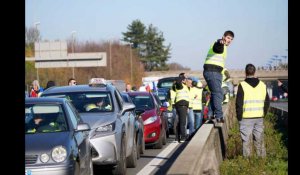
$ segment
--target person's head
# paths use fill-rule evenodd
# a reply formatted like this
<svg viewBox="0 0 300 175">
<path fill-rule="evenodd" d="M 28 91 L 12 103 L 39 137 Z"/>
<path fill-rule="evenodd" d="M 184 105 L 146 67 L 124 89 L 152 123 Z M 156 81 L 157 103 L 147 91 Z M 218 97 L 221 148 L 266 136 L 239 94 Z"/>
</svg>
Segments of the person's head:
<svg viewBox="0 0 300 175">
<path fill-rule="evenodd" d="M 40 88 L 40 86 L 38 80 L 34 80 L 32 83 L 33 89 L 35 90 L 39 90 Z"/>
<path fill-rule="evenodd" d="M 137 90 L 136 86 L 133 86 L 132 89 L 132 91 L 137 91 Z"/>
<path fill-rule="evenodd" d="M 192 87 L 192 78 L 190 77 L 189 76 L 186 80 L 186 84 L 188 87 Z"/>
<path fill-rule="evenodd" d="M 46 89 L 56 85 L 54 81 L 51 80 L 47 82 Z"/>
<path fill-rule="evenodd" d="M 256 69 L 254 65 L 250 63 L 251 64 L 247 64 L 245 68 L 245 72 L 246 76 L 254 76 L 255 74 Z"/>
<path fill-rule="evenodd" d="M 34 122 L 37 126 L 38 125 L 43 121 L 43 118 L 39 115 L 35 115 L 34 118 Z"/>
<path fill-rule="evenodd" d="M 100 107 L 103 106 L 104 102 L 104 98 L 100 98 L 96 104 L 96 105 Z"/>
<path fill-rule="evenodd" d="M 222 39 L 223 39 L 226 46 L 229 46 L 232 41 L 234 37 L 234 33 L 232 31 L 228 30 L 229 31 L 225 31 L 223 36 Z"/>
<path fill-rule="evenodd" d="M 186 83 L 186 78 L 185 73 L 180 73 L 178 78 L 183 82 L 181 83 Z"/>
<path fill-rule="evenodd" d="M 128 84 L 126 86 L 126 92 L 132 91 L 131 90 L 131 86 L 132 85 Z"/>
<path fill-rule="evenodd" d="M 68 85 L 71 86 L 77 85 L 77 83 L 75 79 L 74 78 L 70 78 L 68 82 Z"/>
</svg>

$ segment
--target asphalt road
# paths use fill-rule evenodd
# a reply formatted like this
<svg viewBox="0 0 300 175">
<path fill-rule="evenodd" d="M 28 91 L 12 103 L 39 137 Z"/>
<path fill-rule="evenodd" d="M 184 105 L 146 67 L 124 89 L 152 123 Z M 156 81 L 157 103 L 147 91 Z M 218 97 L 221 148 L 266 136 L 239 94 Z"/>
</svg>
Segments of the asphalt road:
<svg viewBox="0 0 300 175">
<path fill-rule="evenodd" d="M 174 135 L 170 135 L 170 136 L 167 140 L 167 144 L 162 147 L 164 148 L 160 149 L 154 149 L 151 147 L 146 147 L 146 149 L 145 153 L 140 155 L 142 156 L 138 159 L 136 168 L 127 168 L 127 175 L 153 175 L 166 174 L 168 170 L 176 159 L 180 153 L 184 149 L 188 142 L 180 143 L 177 142 Z M 111 174 L 110 170 L 106 169 L 103 166 L 102 168 L 96 167 L 98 168 L 94 168 L 94 173 L 95 175 L 106 174 Z"/>
</svg>

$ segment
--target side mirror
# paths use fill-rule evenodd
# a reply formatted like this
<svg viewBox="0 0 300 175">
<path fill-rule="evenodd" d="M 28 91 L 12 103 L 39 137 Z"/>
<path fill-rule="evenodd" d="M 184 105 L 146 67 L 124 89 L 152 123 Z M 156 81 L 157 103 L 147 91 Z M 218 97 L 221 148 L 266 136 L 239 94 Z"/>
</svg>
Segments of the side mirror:
<svg viewBox="0 0 300 175">
<path fill-rule="evenodd" d="M 129 103 L 125 102 L 123 105 L 123 109 L 121 111 L 121 115 L 122 115 L 127 111 L 134 110 L 135 109 L 135 105 L 133 103 Z"/>
<path fill-rule="evenodd" d="M 84 123 L 80 123 L 79 125 L 78 123 L 76 130 L 74 130 L 78 132 L 79 131 L 89 131 L 91 129 L 89 125 L 90 124 Z"/>
</svg>

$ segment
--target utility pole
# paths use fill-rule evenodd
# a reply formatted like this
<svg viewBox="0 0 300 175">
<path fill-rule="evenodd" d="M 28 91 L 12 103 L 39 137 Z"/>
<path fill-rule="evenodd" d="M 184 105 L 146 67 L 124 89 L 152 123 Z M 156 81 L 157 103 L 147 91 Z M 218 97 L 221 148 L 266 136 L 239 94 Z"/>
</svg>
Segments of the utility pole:
<svg viewBox="0 0 300 175">
<path fill-rule="evenodd" d="M 111 49 L 111 40 L 109 40 L 109 55 L 110 59 L 109 57 L 110 63 L 110 79 L 112 79 L 112 62 Z"/>
<path fill-rule="evenodd" d="M 131 73 L 131 85 L 133 82 L 133 74 L 132 61 L 132 50 L 131 43 L 129 44 L 130 48 L 130 59 Z"/>
<path fill-rule="evenodd" d="M 75 36 L 74 38 L 76 31 L 73 31 L 71 32 L 72 36 L 72 51 L 74 57 L 74 48 Z M 75 78 L 75 76 L 74 65 L 72 68 L 72 77 Z"/>
<path fill-rule="evenodd" d="M 39 48 L 39 56 L 38 56 L 40 59 L 40 42 L 39 35 L 39 31 L 37 26 L 40 25 L 40 22 L 36 22 L 34 23 L 37 35 L 38 39 L 37 37 Z M 36 75 L 38 82 L 39 80 L 39 75 L 38 68 L 36 68 Z M 37 59 L 37 57 L 35 54 L 35 59 Z"/>
</svg>

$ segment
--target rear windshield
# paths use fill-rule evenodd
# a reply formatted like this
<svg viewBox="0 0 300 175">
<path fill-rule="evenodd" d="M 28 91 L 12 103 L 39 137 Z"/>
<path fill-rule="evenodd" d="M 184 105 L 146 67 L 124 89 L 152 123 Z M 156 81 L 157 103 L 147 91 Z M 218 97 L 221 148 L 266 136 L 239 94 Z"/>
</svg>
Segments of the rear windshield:
<svg viewBox="0 0 300 175">
<path fill-rule="evenodd" d="M 45 97 L 54 97 L 65 98 L 69 100 L 74 106 L 79 113 L 83 113 L 84 112 L 88 113 L 99 112 L 111 112 L 114 110 L 113 105 L 111 94 L 108 92 L 69 92 L 67 93 L 46 94 L 42 96 Z"/>
</svg>

